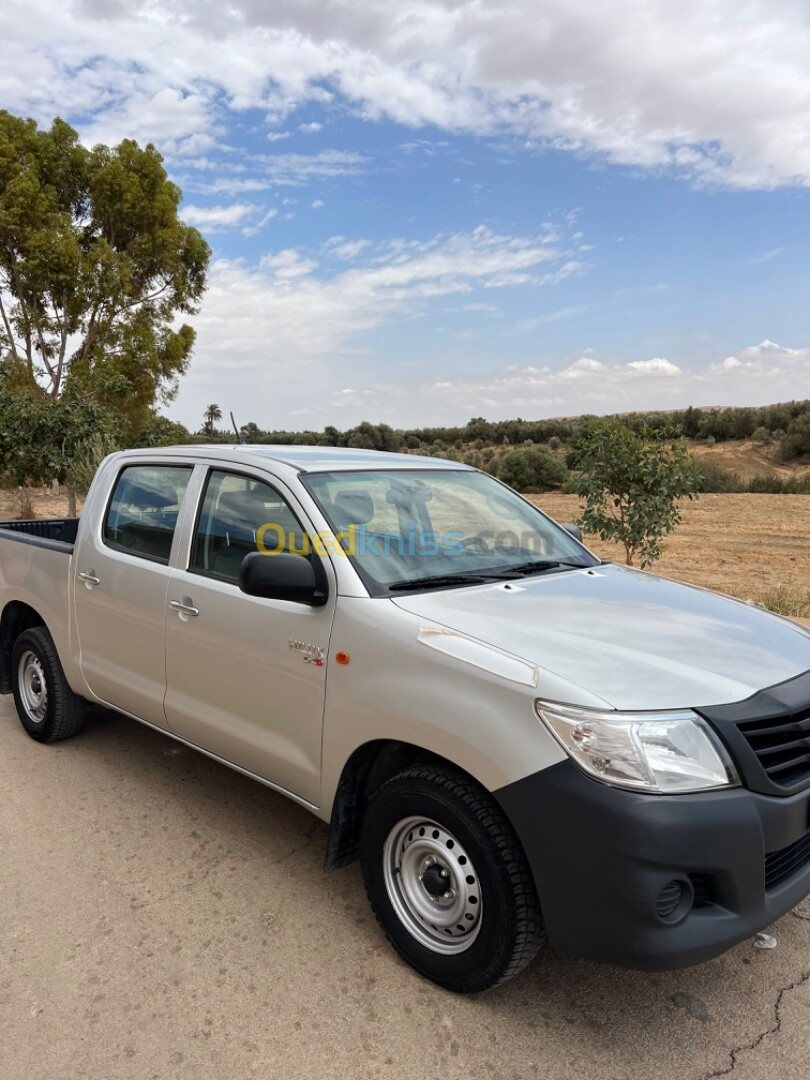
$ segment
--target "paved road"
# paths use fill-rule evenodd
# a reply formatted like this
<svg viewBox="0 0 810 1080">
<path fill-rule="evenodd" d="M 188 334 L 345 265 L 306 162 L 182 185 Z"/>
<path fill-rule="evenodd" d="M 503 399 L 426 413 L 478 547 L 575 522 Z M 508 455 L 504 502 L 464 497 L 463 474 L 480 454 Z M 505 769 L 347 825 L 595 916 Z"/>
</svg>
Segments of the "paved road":
<svg viewBox="0 0 810 1080">
<path fill-rule="evenodd" d="M 775 926 L 780 947 L 768 953 L 744 945 L 709 965 L 677 973 L 641 974 L 580 962 L 550 949 L 508 987 L 477 998 L 457 998 L 420 979 L 389 950 L 368 910 L 356 866 L 328 876 L 321 871 L 326 828 L 287 800 L 135 723 L 103 714 L 79 738 L 44 748 L 25 737 L 6 698 L 0 703 L 0 1074 L 4 1080 L 240 1080 L 251 1077 L 320 1080 L 473 1078 L 575 1080 L 674 1080 L 733 1075 L 739 1080 L 806 1078 L 810 1070 L 810 903 Z"/>
</svg>

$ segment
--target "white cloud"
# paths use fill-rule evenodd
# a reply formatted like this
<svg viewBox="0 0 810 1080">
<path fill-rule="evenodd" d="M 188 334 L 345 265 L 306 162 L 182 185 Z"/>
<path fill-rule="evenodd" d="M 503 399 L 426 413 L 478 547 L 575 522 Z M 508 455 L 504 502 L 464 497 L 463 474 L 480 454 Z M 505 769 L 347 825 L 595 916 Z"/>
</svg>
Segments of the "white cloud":
<svg viewBox="0 0 810 1080">
<path fill-rule="evenodd" d="M 740 364 L 730 366 L 707 357 L 701 364 L 681 367 L 678 379 L 663 379 L 654 370 L 633 368 L 614 359 L 583 356 L 571 364 L 513 365 L 472 376 L 461 369 L 427 378 L 411 377 L 400 368 L 394 381 L 381 382 L 378 375 L 361 378 L 363 351 L 349 348 L 347 336 L 329 356 L 296 352 L 282 335 L 278 348 L 275 337 L 273 355 L 281 361 L 267 377 L 280 426 L 287 411 L 301 406 L 300 383 L 319 386 L 318 402 L 308 404 L 308 422 L 316 426 L 334 422 L 348 426 L 362 419 L 382 420 L 398 426 L 462 423 L 475 414 L 492 418 L 570 416 L 588 412 L 604 414 L 638 410 L 683 408 L 689 405 L 745 405 L 810 396 L 810 347 L 786 347 L 767 341 L 738 350 Z M 240 387 L 235 369 L 226 363 L 225 339 L 236 349 L 251 344 L 240 336 L 247 328 L 242 318 L 230 324 L 223 313 L 220 329 L 223 339 L 223 361 L 217 365 L 195 363 L 194 391 L 198 399 L 189 419 L 194 421 L 201 413 L 212 385 L 225 386 L 242 410 L 264 423 L 277 422 L 256 409 L 256 387 L 263 366 L 269 365 L 266 347 Z M 350 362 L 354 380 L 350 388 L 344 383 L 346 359 Z M 256 326 L 250 328 L 265 344 Z"/>
<path fill-rule="evenodd" d="M 753 266 L 764 264 L 772 261 L 780 257 L 784 251 L 784 247 L 780 246 L 763 253 L 751 256 L 744 260 L 744 265 Z"/>
<path fill-rule="evenodd" d="M 290 138 L 290 131 L 282 131 L 280 132 L 271 132 L 267 134 L 268 141 L 273 142 L 281 141 Z"/>
<path fill-rule="evenodd" d="M 581 357 L 568 368 L 559 373 L 559 379 L 578 380 L 588 378 L 604 370 L 605 366 L 602 362 L 592 357 Z M 531 373 L 535 373 L 535 369 L 530 369 Z"/>
<path fill-rule="evenodd" d="M 364 250 L 370 246 L 371 241 L 364 239 L 359 239 L 352 241 L 348 241 L 344 236 L 332 236 L 325 242 L 324 247 L 330 254 L 339 259 L 349 261 L 355 258 Z"/>
<path fill-rule="evenodd" d="M 226 6 L 192 0 L 133 0 L 125 5 L 118 0 L 7 0 L 0 9 L 0 38 L 4 45 L 0 97 L 7 108 L 48 120 L 57 112 L 82 121 L 86 138 L 112 140 L 126 135 L 155 140 L 178 155 L 212 145 L 227 110 L 262 109 L 274 129 L 295 107 L 328 103 L 337 95 L 358 115 L 371 119 L 385 117 L 417 129 L 431 125 L 447 131 L 515 135 L 529 148 L 547 146 L 645 169 L 669 169 L 694 181 L 749 189 L 810 182 L 810 15 L 799 0 L 711 0 L 646 0 L 546 0 L 540 11 L 532 0 L 459 0 L 453 4 L 424 0 L 384 0 L 360 6 L 352 0 L 311 0 L 259 5 L 253 0 L 237 0 Z"/>
<path fill-rule="evenodd" d="M 182 208 L 181 215 L 185 223 L 199 227 L 207 232 L 214 232 L 226 230 L 239 225 L 247 218 L 255 214 L 258 208 L 254 204 L 236 203 L 225 206 L 220 205 L 207 207 L 188 205 Z"/>
<path fill-rule="evenodd" d="M 356 248 L 352 264 L 330 273 L 305 251 L 290 248 L 266 254 L 255 269 L 241 260 L 219 259 L 213 263 L 200 313 L 194 320 L 197 331 L 193 378 L 182 383 L 181 414 L 197 417 L 196 398 L 223 384 L 241 414 L 258 416 L 257 400 L 267 396 L 277 407 L 298 408 L 316 385 L 321 404 L 329 393 L 340 389 L 342 361 L 369 353 L 364 335 L 392 323 L 425 314 L 434 300 L 467 294 L 515 276 L 538 288 L 549 275 L 543 268 L 565 263 L 565 247 L 547 243 L 545 233 L 530 237 L 500 235 L 482 225 L 470 232 L 438 236 L 426 241 L 396 240 L 374 245 L 366 241 Z M 325 251 L 350 256 L 350 240 L 334 236 Z M 401 391 L 391 385 L 385 406 L 390 409 Z M 378 408 L 374 397 L 362 399 L 373 412 Z"/>
<path fill-rule="evenodd" d="M 322 199 L 317 199 L 312 202 L 311 207 L 314 210 L 318 210 L 323 208 L 325 204 Z"/>
<path fill-rule="evenodd" d="M 309 134 L 314 134 L 320 132 L 322 129 L 322 124 L 316 121 L 313 121 L 308 123 L 303 123 L 299 125 L 299 129 L 302 133 Z"/>
<path fill-rule="evenodd" d="M 672 377 L 676 377 L 681 375 L 681 369 L 675 364 L 664 358 L 658 357 L 643 361 L 636 361 L 628 363 L 627 367 L 629 371 L 639 374 Z"/>
<path fill-rule="evenodd" d="M 313 180 L 357 175 L 363 167 L 365 160 L 360 154 L 350 151 L 328 150 L 312 155 L 292 153 L 263 156 L 254 159 L 257 172 L 264 175 L 272 185 L 283 186 L 301 186 Z"/>
</svg>

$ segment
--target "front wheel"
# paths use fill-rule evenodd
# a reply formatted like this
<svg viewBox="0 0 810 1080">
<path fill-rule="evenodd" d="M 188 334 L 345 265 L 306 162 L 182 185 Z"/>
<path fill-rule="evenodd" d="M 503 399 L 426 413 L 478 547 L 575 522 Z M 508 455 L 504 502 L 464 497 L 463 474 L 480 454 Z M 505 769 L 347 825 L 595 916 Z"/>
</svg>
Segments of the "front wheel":
<svg viewBox="0 0 810 1080">
<path fill-rule="evenodd" d="M 457 992 L 477 992 L 491 988 L 515 976 L 534 956 L 545 938 L 535 887 L 524 855 L 511 827 L 495 801 L 468 778 L 449 769 L 426 766 L 407 769 L 383 785 L 371 799 L 364 816 L 360 850 L 364 879 L 371 906 L 391 943 L 414 968 L 439 985 Z"/>
<path fill-rule="evenodd" d="M 19 718 L 28 735 L 39 742 L 52 742 L 70 737 L 80 729 L 84 720 L 85 702 L 72 691 L 66 679 L 52 638 L 44 627 L 36 627 L 21 634 L 15 643 L 12 655 L 13 695 Z"/>
</svg>

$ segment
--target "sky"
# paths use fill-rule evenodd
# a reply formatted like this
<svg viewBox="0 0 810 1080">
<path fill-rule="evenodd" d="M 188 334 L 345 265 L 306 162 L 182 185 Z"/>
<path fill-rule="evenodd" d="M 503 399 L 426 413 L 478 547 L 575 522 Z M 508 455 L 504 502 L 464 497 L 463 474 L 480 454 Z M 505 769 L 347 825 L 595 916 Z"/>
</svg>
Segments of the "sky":
<svg viewBox="0 0 810 1080">
<path fill-rule="evenodd" d="M 159 147 L 170 176 L 183 189 L 182 219 L 202 230 L 213 250 L 207 293 L 192 323 L 198 333 L 191 368 L 167 414 L 195 429 L 210 402 L 264 428 L 347 428 L 364 419 L 400 427 L 465 423 L 470 417 L 529 418 L 687 406 L 760 404 L 810 396 L 810 5 L 797 0 L 462 0 L 5 0 L 0 7 L 0 106 L 48 125 L 57 114 L 74 125 L 87 145 L 130 137 Z"/>
</svg>

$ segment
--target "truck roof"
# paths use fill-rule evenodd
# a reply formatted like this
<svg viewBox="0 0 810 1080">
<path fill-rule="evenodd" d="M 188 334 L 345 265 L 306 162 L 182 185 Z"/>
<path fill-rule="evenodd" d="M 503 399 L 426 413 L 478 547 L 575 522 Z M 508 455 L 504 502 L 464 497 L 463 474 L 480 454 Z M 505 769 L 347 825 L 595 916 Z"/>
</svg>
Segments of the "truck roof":
<svg viewBox="0 0 810 1080">
<path fill-rule="evenodd" d="M 241 457 L 256 457 L 278 461 L 303 473 L 358 469 L 404 469 L 423 468 L 446 469 L 466 469 L 470 467 L 455 461 L 419 455 L 352 448 L 320 446 L 257 444 L 202 444 L 154 448 L 126 451 L 127 456 L 153 456 L 157 453 L 176 454 L 192 457 L 216 457 L 225 460 Z"/>
</svg>

